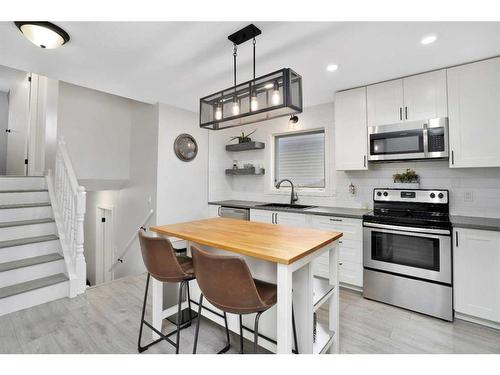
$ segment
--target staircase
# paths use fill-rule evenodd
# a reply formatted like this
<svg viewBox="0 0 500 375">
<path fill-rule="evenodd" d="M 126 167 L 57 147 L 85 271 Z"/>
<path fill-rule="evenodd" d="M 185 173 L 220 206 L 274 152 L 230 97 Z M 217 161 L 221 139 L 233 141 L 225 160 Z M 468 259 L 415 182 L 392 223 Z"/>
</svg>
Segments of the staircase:
<svg viewBox="0 0 500 375">
<path fill-rule="evenodd" d="M 0 316 L 16 311 L 61 298 L 70 296 L 70 283 L 67 265 L 65 261 L 47 185 L 46 177 L 0 177 Z"/>
</svg>

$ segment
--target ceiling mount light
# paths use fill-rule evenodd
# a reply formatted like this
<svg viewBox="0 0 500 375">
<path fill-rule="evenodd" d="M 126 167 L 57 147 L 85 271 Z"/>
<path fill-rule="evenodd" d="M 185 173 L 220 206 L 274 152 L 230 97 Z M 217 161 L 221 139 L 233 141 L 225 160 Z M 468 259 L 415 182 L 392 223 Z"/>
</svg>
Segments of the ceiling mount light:
<svg viewBox="0 0 500 375">
<path fill-rule="evenodd" d="M 251 24 L 227 37 L 233 44 L 233 86 L 200 99 L 200 127 L 212 130 L 216 130 L 269 120 L 275 118 L 297 114 L 302 112 L 302 78 L 288 67 L 256 78 L 255 60 L 256 38 L 262 32 L 255 25 Z M 253 78 L 249 81 L 238 84 L 236 72 L 237 49 L 238 45 L 253 40 Z M 224 103 L 232 104 L 232 111 L 224 111 Z M 218 111 L 217 103 L 221 103 L 222 111 Z"/>
<path fill-rule="evenodd" d="M 333 72 L 337 70 L 338 69 L 338 65 L 334 64 L 329 64 L 328 66 L 327 64 L 326 70 L 330 72 Z"/>
<path fill-rule="evenodd" d="M 437 39 L 437 36 L 435 35 L 429 35 L 421 39 L 421 44 L 426 45 L 434 43 Z"/>
<path fill-rule="evenodd" d="M 41 48 L 46 49 L 54 49 L 60 47 L 65 44 L 71 39 L 68 33 L 58 26 L 46 21 L 15 21 L 14 23 L 25 37 L 31 42 Z"/>
</svg>

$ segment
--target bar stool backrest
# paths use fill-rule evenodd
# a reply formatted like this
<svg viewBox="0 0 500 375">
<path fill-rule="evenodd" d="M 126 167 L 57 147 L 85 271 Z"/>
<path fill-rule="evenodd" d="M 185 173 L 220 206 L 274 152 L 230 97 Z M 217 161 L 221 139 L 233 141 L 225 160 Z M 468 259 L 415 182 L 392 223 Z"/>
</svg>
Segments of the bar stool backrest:
<svg viewBox="0 0 500 375">
<path fill-rule="evenodd" d="M 145 266 L 148 272 L 156 279 L 163 282 L 178 282 L 182 281 L 188 276 L 181 267 L 176 256 L 172 245 L 169 240 L 163 237 L 152 237 L 145 234 L 143 230 L 139 230 L 139 237 L 142 255 Z"/>
<path fill-rule="evenodd" d="M 214 254 L 197 248 L 193 245 L 191 249 L 195 273 L 198 284 L 205 298 L 216 307 L 226 312 L 238 314 L 252 313 L 267 309 L 268 308 L 261 299 L 259 295 L 250 271 L 244 259 L 237 257 Z"/>
</svg>

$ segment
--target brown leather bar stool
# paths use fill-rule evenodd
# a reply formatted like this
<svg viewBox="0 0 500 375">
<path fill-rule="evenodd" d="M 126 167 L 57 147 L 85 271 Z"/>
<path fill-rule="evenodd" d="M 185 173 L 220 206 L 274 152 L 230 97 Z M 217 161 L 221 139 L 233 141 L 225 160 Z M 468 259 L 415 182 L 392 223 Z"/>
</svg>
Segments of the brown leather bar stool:
<svg viewBox="0 0 500 375">
<path fill-rule="evenodd" d="M 198 284 L 202 292 L 200 296 L 198 310 L 198 318 L 195 333 L 193 354 L 196 353 L 201 317 L 202 302 L 204 297 L 213 305 L 223 311 L 226 330 L 227 344 L 219 353 L 227 351 L 230 347 L 229 329 L 227 323 L 227 313 L 238 314 L 240 327 L 240 353 L 243 353 L 243 336 L 242 315 L 256 313 L 254 331 L 254 353 L 257 353 L 258 343 L 258 325 L 261 314 L 276 304 L 277 300 L 277 285 L 254 279 L 244 259 L 238 257 L 212 254 L 192 246 L 191 249 L 194 268 Z M 297 350 L 297 338 L 292 307 L 292 316 L 294 343 Z"/>
<path fill-rule="evenodd" d="M 143 230 L 139 230 L 139 237 L 142 255 L 144 263 L 148 272 L 144 298 L 138 344 L 138 351 L 141 353 L 153 345 L 163 340 L 167 341 L 176 348 L 176 354 L 179 354 L 180 338 L 180 330 L 187 327 L 191 324 L 192 317 L 186 322 L 181 322 L 181 315 L 182 293 L 184 288 L 186 289 L 189 309 L 189 313 L 191 313 L 191 306 L 189 288 L 189 281 L 195 278 L 192 261 L 190 257 L 179 257 L 175 255 L 175 252 L 169 240 L 162 237 L 151 237 L 146 235 Z M 178 299 L 177 328 L 174 331 L 164 335 L 144 319 L 148 293 L 149 284 L 151 276 L 161 282 L 180 283 Z M 145 346 L 141 346 L 141 341 L 143 326 L 145 324 L 161 337 Z M 172 341 L 169 337 L 176 334 L 176 342 Z"/>
</svg>

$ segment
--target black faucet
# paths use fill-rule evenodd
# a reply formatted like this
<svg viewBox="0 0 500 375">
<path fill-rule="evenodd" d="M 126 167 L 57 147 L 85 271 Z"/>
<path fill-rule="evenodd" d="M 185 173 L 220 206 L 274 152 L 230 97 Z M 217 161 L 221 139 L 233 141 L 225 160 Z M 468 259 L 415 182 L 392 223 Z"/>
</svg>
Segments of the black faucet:
<svg viewBox="0 0 500 375">
<path fill-rule="evenodd" d="M 290 205 L 294 205 L 297 200 L 298 202 L 298 196 L 295 191 L 294 189 L 294 185 L 292 181 L 288 179 L 282 179 L 277 183 L 275 187 L 278 189 L 279 189 L 282 183 L 285 182 L 289 182 L 291 186 L 291 192 Z"/>
</svg>

